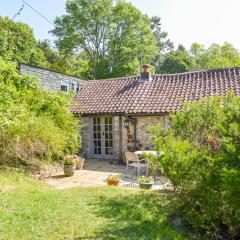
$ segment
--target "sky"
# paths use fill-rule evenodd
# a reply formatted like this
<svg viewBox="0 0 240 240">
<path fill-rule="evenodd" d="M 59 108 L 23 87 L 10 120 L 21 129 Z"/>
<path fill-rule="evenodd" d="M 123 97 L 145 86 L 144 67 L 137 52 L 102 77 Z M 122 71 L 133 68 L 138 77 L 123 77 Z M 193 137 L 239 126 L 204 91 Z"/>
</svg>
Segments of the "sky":
<svg viewBox="0 0 240 240">
<path fill-rule="evenodd" d="M 206 47 L 213 43 L 223 44 L 225 42 L 230 42 L 236 47 L 240 49 L 240 0 L 127 0 L 142 11 L 145 14 L 152 16 L 157 15 L 161 17 L 163 30 L 168 32 L 170 39 L 174 42 L 175 46 L 182 43 L 185 47 L 189 48 L 193 42 L 198 42 L 206 46 Z M 37 39 L 54 39 L 52 35 L 48 32 L 55 27 L 38 15 L 31 9 L 26 4 L 20 15 L 16 16 L 14 21 L 19 22 L 24 22 L 34 29 L 34 33 Z M 65 6 L 66 0 L 26 0 L 29 4 L 50 20 L 54 21 L 55 17 L 63 15 L 65 12 Z M 22 0 L 0 0 L 0 15 L 12 18 L 21 7 L 23 4 Z"/>
</svg>

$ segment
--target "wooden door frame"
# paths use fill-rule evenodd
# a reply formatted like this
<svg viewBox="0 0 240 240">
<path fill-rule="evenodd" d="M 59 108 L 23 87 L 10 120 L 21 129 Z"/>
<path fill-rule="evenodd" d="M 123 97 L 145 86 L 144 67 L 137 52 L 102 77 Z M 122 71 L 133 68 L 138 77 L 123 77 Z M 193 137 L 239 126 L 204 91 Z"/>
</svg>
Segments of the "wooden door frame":
<svg viewBox="0 0 240 240">
<path fill-rule="evenodd" d="M 91 116 L 90 133 L 90 154 L 91 158 L 95 159 L 104 160 L 110 160 L 114 159 L 116 154 L 114 150 L 115 141 L 114 130 L 114 116 L 110 115 L 93 115 L 95 116 Z M 111 155 L 106 155 L 105 152 L 105 124 L 104 122 L 106 117 L 111 117 L 112 119 L 112 132 L 113 154 Z M 101 155 L 95 154 L 94 153 L 94 140 L 93 133 L 94 135 L 93 123 L 93 119 L 96 118 L 100 118 L 101 132 Z M 103 134 L 104 132 L 104 136 L 103 138 Z"/>
</svg>

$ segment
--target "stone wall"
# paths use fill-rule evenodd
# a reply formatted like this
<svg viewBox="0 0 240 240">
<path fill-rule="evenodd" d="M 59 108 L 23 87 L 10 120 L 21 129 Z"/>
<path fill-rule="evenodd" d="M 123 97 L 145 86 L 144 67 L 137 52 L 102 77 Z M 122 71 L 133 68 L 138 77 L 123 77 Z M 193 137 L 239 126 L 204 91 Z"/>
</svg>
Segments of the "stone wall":
<svg viewBox="0 0 240 240">
<path fill-rule="evenodd" d="M 113 119 L 113 142 L 114 154 L 115 152 L 114 156 L 114 160 L 116 160 L 118 162 L 120 158 L 120 129 L 121 128 L 120 123 L 120 117 L 118 116 L 114 116 Z"/>
<path fill-rule="evenodd" d="M 113 119 L 113 143 L 114 153 L 113 160 L 120 161 L 118 160 L 122 159 L 124 163 L 125 155 L 124 157 L 126 151 L 145 150 L 150 150 L 154 149 L 154 145 L 150 142 L 148 130 L 150 126 L 158 124 L 165 129 L 169 128 L 168 127 L 168 116 L 135 116 L 131 118 L 137 120 L 136 131 L 136 144 L 133 137 L 135 137 L 134 132 L 134 126 L 133 122 L 129 122 L 129 127 L 127 128 L 124 127 L 124 122 L 126 119 L 126 117 L 121 117 L 122 120 L 120 124 L 120 116 L 114 116 Z M 91 159 L 93 157 L 91 153 L 91 145 L 90 147 L 91 139 L 91 131 L 92 117 L 88 116 L 86 117 L 82 117 L 83 124 L 82 133 L 82 152 L 83 156 L 87 159 Z M 121 136 L 122 134 L 122 140 L 120 143 Z M 122 156 L 120 155 L 122 151 Z"/>
<path fill-rule="evenodd" d="M 152 150 L 154 149 L 154 145 L 150 142 L 150 136 L 148 131 L 149 127 L 153 126 L 154 125 L 159 125 L 163 128 L 167 130 L 168 126 L 168 117 L 166 116 L 135 116 L 131 117 L 132 121 L 129 121 L 129 127 L 127 128 L 123 128 L 122 134 L 123 136 L 122 146 L 123 152 L 123 162 L 125 162 L 124 152 L 128 151 L 133 152 L 137 150 Z M 134 123 L 136 120 L 136 135 L 134 132 Z M 136 136 L 136 144 L 135 141 L 135 134 Z M 123 121 L 126 119 L 125 117 Z"/>
<path fill-rule="evenodd" d="M 79 87 L 84 83 L 84 81 L 78 78 L 68 75 L 67 75 L 52 71 L 42 68 L 30 65 L 24 64 L 20 64 L 19 66 L 20 74 L 25 75 L 32 75 L 36 77 L 39 81 L 41 86 L 46 89 L 52 91 L 57 91 L 55 92 L 61 91 L 61 85 L 67 87 L 67 92 L 71 91 L 75 91 L 76 92 Z"/>
<path fill-rule="evenodd" d="M 81 135 L 82 139 L 81 140 L 82 144 L 80 153 L 82 154 L 85 159 L 89 159 L 91 158 L 90 149 L 90 137 L 91 125 L 92 121 L 91 117 L 81 117 L 82 127 L 81 131 Z"/>
<path fill-rule="evenodd" d="M 165 116 L 139 116 L 141 117 L 137 117 L 137 121 L 136 138 L 136 150 L 153 150 L 154 148 L 153 144 L 150 142 L 149 135 L 149 127 L 153 126 L 154 125 L 159 125 L 164 129 L 166 128 L 165 123 Z"/>
</svg>

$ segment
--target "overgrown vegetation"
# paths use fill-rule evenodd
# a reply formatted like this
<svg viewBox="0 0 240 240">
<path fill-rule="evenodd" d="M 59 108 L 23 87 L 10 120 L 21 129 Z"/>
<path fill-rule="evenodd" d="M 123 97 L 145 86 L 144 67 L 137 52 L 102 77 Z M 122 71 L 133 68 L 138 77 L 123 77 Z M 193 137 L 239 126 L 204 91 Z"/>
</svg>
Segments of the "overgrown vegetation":
<svg viewBox="0 0 240 240">
<path fill-rule="evenodd" d="M 157 149 L 163 151 L 164 155 L 155 160 L 158 167 L 163 167 L 166 175 L 172 182 L 175 193 L 179 201 L 175 210 L 194 230 L 205 234 L 212 239 L 240 239 L 240 133 L 240 98 L 230 93 L 225 97 L 219 97 L 211 98 L 195 103 L 184 105 L 182 110 L 170 116 L 170 129 L 166 133 L 157 126 L 152 129 L 154 135 L 153 139 Z"/>
<path fill-rule="evenodd" d="M 38 87 L 36 81 L 32 78 L 28 76 L 22 76 L 18 73 L 14 64 L 6 62 L 0 57 L 0 89 L 1 93 L 0 98 L 0 164 L 13 166 L 24 165 L 36 165 L 39 161 L 50 160 L 60 160 L 64 154 L 76 152 L 79 146 L 78 133 L 78 122 L 70 113 L 67 107 L 69 96 L 62 94 L 51 93 Z"/>
<path fill-rule="evenodd" d="M 26 24 L 22 23 L 16 23 L 7 18 L 0 16 L 0 56 L 6 60 L 28 63 L 33 64 L 37 64 L 43 61 L 45 61 L 45 57 L 43 53 L 39 47 L 37 42 L 33 34 L 33 30 Z"/>
</svg>

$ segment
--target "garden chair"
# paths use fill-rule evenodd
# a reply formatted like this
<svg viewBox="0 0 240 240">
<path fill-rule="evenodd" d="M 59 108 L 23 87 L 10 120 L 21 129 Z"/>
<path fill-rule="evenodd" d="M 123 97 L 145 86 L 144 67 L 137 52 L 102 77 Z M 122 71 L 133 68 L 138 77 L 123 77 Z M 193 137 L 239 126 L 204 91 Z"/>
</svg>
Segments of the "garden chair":
<svg viewBox="0 0 240 240">
<path fill-rule="evenodd" d="M 127 176 L 128 168 L 129 166 L 134 167 L 138 168 L 137 169 L 137 179 L 139 176 L 140 170 L 142 167 L 146 167 L 146 175 L 148 175 L 148 168 L 147 159 L 142 159 L 140 160 L 138 155 L 134 153 L 130 152 L 125 152 L 126 163 L 126 167 L 125 176 Z M 144 161 L 147 163 L 140 163 Z"/>
</svg>

